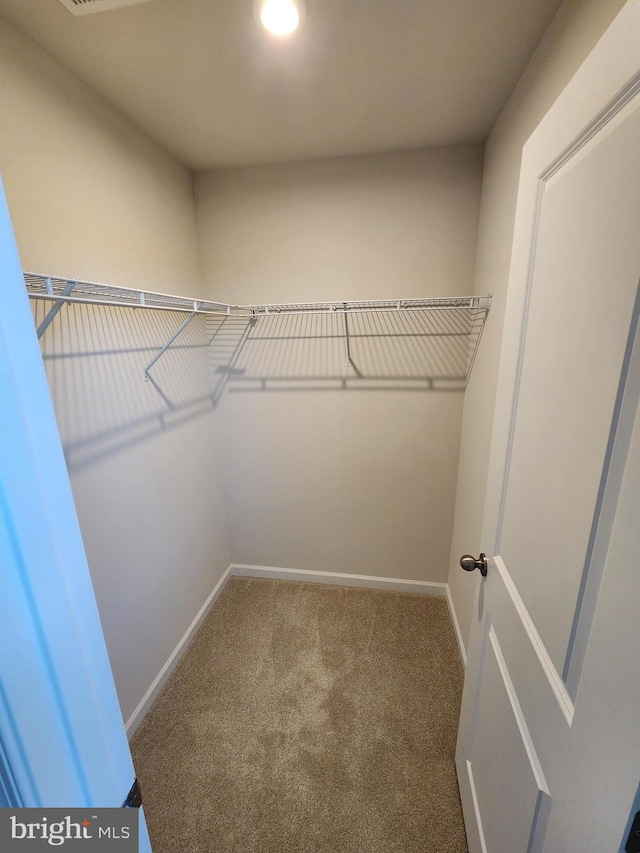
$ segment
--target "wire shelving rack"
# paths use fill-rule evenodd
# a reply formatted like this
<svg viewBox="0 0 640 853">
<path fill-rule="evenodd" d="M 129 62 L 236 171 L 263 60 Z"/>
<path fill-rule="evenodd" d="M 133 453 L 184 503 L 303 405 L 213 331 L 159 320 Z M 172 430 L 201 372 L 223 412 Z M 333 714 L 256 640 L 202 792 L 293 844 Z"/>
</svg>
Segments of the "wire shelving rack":
<svg viewBox="0 0 640 853">
<path fill-rule="evenodd" d="M 473 365 L 486 319 L 491 306 L 491 295 L 481 296 L 341 301 L 261 304 L 257 305 L 231 304 L 205 299 L 186 297 L 29 272 L 25 272 L 24 279 L 28 296 L 32 299 L 53 302 L 52 306 L 38 326 L 37 333 L 40 339 L 64 304 L 84 304 L 148 310 L 172 311 L 186 315 L 182 323 L 145 368 L 144 373 L 147 379 L 151 368 L 178 337 L 195 316 L 204 314 L 223 319 L 229 317 L 244 320 L 253 326 L 263 318 L 291 317 L 297 315 L 331 315 L 341 320 L 345 345 L 347 365 L 353 367 L 352 339 L 354 335 L 349 320 L 350 315 L 365 315 L 391 318 L 414 313 L 425 315 L 440 311 L 447 320 L 440 325 L 444 331 L 432 333 L 468 339 L 467 380 Z M 360 328 L 356 337 L 364 337 Z"/>
</svg>

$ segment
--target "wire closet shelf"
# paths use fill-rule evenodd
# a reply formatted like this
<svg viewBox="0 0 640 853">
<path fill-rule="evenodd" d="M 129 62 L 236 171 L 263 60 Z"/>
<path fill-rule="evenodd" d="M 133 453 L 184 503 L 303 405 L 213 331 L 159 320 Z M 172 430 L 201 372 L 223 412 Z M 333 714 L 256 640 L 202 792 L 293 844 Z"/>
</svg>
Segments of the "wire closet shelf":
<svg viewBox="0 0 640 853">
<path fill-rule="evenodd" d="M 231 304 L 204 299 L 199 299 L 47 275 L 38 273 L 26 272 L 24 278 L 27 292 L 30 299 L 50 301 L 52 306 L 38 327 L 37 334 L 40 339 L 64 304 L 80 304 L 178 312 L 188 316 L 145 369 L 145 375 L 196 315 L 210 315 L 223 319 L 227 317 L 239 318 L 255 324 L 260 318 L 302 315 L 326 315 L 341 316 L 348 366 L 353 366 L 348 315 L 406 315 L 411 312 L 429 313 L 443 312 L 448 320 L 448 334 L 468 338 L 467 379 L 474 361 L 484 324 L 491 306 L 491 295 L 483 296 L 313 302 L 298 303 L 250 304 Z"/>
</svg>

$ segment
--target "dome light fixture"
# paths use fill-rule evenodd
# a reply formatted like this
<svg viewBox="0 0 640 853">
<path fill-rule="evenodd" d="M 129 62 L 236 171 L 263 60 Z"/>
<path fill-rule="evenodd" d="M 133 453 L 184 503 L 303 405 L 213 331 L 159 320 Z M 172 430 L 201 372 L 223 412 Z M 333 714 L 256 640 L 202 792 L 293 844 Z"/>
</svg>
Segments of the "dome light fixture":
<svg viewBox="0 0 640 853">
<path fill-rule="evenodd" d="M 295 31 L 300 24 L 301 16 L 301 7 L 299 3 L 294 0 L 262 0 L 259 7 L 259 17 L 262 24 L 266 30 L 275 35 L 281 37 L 289 35 Z"/>
</svg>

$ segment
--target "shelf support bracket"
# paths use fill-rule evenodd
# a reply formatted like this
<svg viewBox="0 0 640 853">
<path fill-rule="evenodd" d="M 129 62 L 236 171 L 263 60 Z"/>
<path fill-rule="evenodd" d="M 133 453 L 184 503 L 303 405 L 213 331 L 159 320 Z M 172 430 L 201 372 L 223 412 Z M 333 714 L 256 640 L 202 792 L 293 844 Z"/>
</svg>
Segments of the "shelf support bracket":
<svg viewBox="0 0 640 853">
<path fill-rule="evenodd" d="M 350 343 L 349 328 L 347 312 L 347 303 L 343 303 L 344 315 L 344 320 L 345 334 L 347 354 L 347 366 L 352 367 L 353 365 L 351 354 Z"/>
<path fill-rule="evenodd" d="M 173 335 L 145 368 L 144 373 L 145 381 L 148 381 L 149 377 L 149 371 L 158 360 L 182 332 L 196 315 L 198 312 L 194 311 L 180 326 Z"/>
<path fill-rule="evenodd" d="M 59 299 L 54 304 L 44 318 L 37 330 L 37 338 L 40 339 L 57 314 L 64 303 L 64 299 Z M 63 297 L 69 296 L 76 283 L 75 281 L 68 281 L 61 295 Z M 46 281 L 47 292 L 51 293 L 51 283 L 49 278 Z"/>
</svg>

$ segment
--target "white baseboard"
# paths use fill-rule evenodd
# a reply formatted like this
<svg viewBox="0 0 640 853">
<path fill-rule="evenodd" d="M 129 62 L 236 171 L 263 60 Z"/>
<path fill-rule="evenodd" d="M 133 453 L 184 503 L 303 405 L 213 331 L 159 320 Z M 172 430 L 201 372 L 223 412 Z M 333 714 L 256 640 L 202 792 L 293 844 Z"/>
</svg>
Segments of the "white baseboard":
<svg viewBox="0 0 640 853">
<path fill-rule="evenodd" d="M 446 598 L 453 627 L 463 667 L 466 669 L 467 659 L 467 655 L 462 636 L 459 623 L 448 583 L 446 586 Z"/>
<path fill-rule="evenodd" d="M 221 577 L 172 653 L 146 692 L 138 705 L 125 724 L 127 736 L 131 738 L 171 673 L 177 664 L 205 618 L 223 590 L 231 576 L 232 572 L 230 565 Z"/>
<path fill-rule="evenodd" d="M 420 581 L 361 575 L 263 566 L 236 564 L 231 564 L 230 569 L 233 576 L 255 577 L 316 583 L 341 585 L 365 588 L 374 588 L 446 596 L 448 591 L 448 585 L 444 583 Z"/>
</svg>

